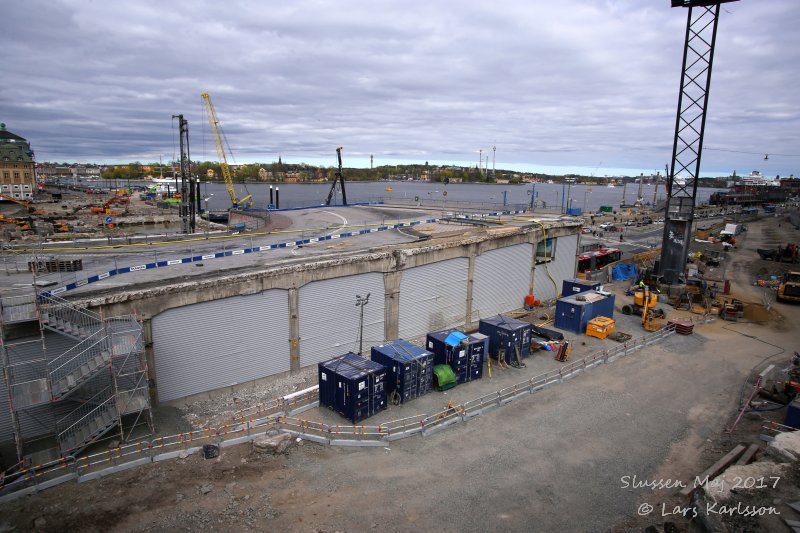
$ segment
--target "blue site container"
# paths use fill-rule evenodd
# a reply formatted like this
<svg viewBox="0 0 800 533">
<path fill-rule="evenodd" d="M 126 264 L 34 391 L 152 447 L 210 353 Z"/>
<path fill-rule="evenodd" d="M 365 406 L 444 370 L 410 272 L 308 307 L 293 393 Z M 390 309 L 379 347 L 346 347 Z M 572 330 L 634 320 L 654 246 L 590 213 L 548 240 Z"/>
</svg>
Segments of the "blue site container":
<svg viewBox="0 0 800 533">
<path fill-rule="evenodd" d="M 379 345 L 371 347 L 371 359 L 385 366 L 387 370 L 386 385 L 387 396 L 389 400 L 396 404 L 407 402 L 430 391 L 432 386 L 433 366 L 433 353 L 404 340 L 400 339 Z"/>
<path fill-rule="evenodd" d="M 469 346 L 470 346 L 468 358 L 468 380 L 481 379 L 483 371 L 483 365 L 489 349 L 489 337 L 480 333 L 469 334 Z"/>
<path fill-rule="evenodd" d="M 567 208 L 566 210 L 566 214 L 572 216 L 578 216 L 582 214 L 582 209 L 580 208 L 573 207 L 571 208 Z"/>
<path fill-rule="evenodd" d="M 354 353 L 349 353 L 318 364 L 318 376 L 320 404 L 325 406 L 337 412 L 355 424 L 385 409 L 387 396 L 385 385 L 387 371 L 384 365 L 364 358 Z"/>
<path fill-rule="evenodd" d="M 488 349 L 488 337 L 479 333 L 467 335 L 457 330 L 445 330 L 443 331 L 429 333 L 427 339 L 427 348 L 434 353 L 434 364 L 446 364 L 450 365 L 457 378 L 458 384 L 482 378 L 483 372 L 483 366 Z"/>
<path fill-rule="evenodd" d="M 434 365 L 446 364 L 450 366 L 456 376 L 458 383 L 463 383 L 467 381 L 469 377 L 468 359 L 468 349 L 466 341 L 469 338 L 461 332 L 454 330 L 445 330 L 428 333 L 426 341 L 426 348 L 434 354 Z"/>
<path fill-rule="evenodd" d="M 572 279 L 563 279 L 561 295 L 565 297 L 590 290 L 597 290 L 602 284 L 601 282 L 577 278 Z"/>
<path fill-rule="evenodd" d="M 525 358 L 530 354 L 531 334 L 531 324 L 501 315 L 485 319 L 481 319 L 479 323 L 479 332 L 488 337 L 489 345 L 489 356 L 511 365 L 516 364 L 516 353 L 519 353 L 520 358 Z"/>
<path fill-rule="evenodd" d="M 580 334 L 585 334 L 587 323 L 592 319 L 598 316 L 613 318 L 615 294 L 601 294 L 595 290 L 583 292 L 575 295 L 560 298 L 556 304 L 555 327 L 561 329 Z"/>
</svg>

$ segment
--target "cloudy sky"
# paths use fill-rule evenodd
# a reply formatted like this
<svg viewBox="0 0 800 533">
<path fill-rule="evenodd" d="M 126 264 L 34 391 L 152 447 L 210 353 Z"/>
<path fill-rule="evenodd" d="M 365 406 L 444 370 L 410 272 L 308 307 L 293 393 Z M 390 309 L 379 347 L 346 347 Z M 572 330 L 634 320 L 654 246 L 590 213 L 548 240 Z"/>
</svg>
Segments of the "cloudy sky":
<svg viewBox="0 0 800 533">
<path fill-rule="evenodd" d="M 31 142 L 39 160 L 112 162 L 172 160 L 178 140 L 171 116 L 182 112 L 189 121 L 192 159 L 217 159 L 200 94 L 208 90 L 237 162 L 282 160 L 335 165 L 335 147 L 343 145 L 346 166 L 368 166 L 371 153 L 377 165 L 403 161 L 477 165 L 480 148 L 486 155 L 496 146 L 496 167 L 557 172 L 578 171 L 600 175 L 662 170 L 671 156 L 686 15 L 685 8 L 670 8 L 670 0 L 502 0 L 498 2 L 452 1 L 322 1 L 262 2 L 35 0 L 3 3 L 0 121 Z M 768 175 L 800 174 L 800 0 L 743 0 L 722 5 L 702 169 L 704 174 L 745 174 L 757 169 Z"/>
</svg>

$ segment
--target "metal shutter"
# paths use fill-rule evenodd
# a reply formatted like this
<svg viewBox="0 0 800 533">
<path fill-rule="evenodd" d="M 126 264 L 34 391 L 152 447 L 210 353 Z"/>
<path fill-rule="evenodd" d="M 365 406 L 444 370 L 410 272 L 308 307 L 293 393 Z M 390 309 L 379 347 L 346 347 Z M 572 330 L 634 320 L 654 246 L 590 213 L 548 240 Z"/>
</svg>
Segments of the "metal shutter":
<svg viewBox="0 0 800 533">
<path fill-rule="evenodd" d="M 401 338 L 408 339 L 420 336 L 432 331 L 463 324 L 465 320 L 468 265 L 468 258 L 457 258 L 408 269 L 402 272 L 400 287 L 399 318 L 399 334 Z"/>
<path fill-rule="evenodd" d="M 159 401 L 167 401 L 285 372 L 290 369 L 288 291 L 280 289 L 271 289 L 258 294 L 231 297 L 172 309 L 156 315 L 152 321 L 153 348 Z"/>
<path fill-rule="evenodd" d="M 535 268 L 534 291 L 535 297 L 543 301 L 554 298 L 560 293 L 563 280 L 573 278 L 575 274 L 575 264 L 577 252 L 578 234 L 560 237 L 556 239 L 555 256 L 554 260 L 546 264 L 537 264 Z M 555 282 L 556 288 L 548 275 L 548 272 Z"/>
<path fill-rule="evenodd" d="M 473 289 L 472 320 L 475 321 L 523 307 L 524 303 L 524 298 L 528 291 L 530 284 L 530 278 L 533 249 L 531 244 L 520 244 L 483 253 L 476 257 Z"/>
<path fill-rule="evenodd" d="M 378 344 L 384 341 L 384 282 L 382 273 L 368 273 L 312 282 L 299 289 L 300 366 L 308 366 L 341 355 L 349 351 L 358 352 L 360 308 L 356 306 L 356 295 L 364 297 L 370 292 L 369 302 L 364 308 L 364 320 L 363 345 L 366 353 L 373 344 Z"/>
<path fill-rule="evenodd" d="M 4 375 L 0 375 L 0 442 L 13 440 L 13 425 L 10 410 L 8 391 Z M 0 366 L 0 372 L 2 372 L 2 368 Z"/>
</svg>

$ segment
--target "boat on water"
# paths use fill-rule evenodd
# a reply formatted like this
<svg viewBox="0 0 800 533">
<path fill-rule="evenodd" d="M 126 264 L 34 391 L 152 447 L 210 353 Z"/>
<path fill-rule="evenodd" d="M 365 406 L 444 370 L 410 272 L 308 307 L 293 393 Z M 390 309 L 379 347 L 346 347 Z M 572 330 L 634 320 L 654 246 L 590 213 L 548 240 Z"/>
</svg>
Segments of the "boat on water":
<svg viewBox="0 0 800 533">
<path fill-rule="evenodd" d="M 615 188 L 615 185 L 612 183 L 608 183 L 607 186 L 607 188 Z"/>
<path fill-rule="evenodd" d="M 384 189 L 388 192 L 392 192 L 394 189 L 390 186 L 388 186 Z"/>
</svg>

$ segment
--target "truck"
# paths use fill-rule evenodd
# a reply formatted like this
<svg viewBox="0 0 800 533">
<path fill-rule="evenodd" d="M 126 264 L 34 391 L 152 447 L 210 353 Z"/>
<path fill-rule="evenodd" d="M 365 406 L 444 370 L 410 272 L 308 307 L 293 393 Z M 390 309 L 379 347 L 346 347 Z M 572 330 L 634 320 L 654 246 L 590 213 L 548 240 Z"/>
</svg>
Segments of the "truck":
<svg viewBox="0 0 800 533">
<path fill-rule="evenodd" d="M 783 302 L 800 302 L 800 271 L 791 271 L 784 274 L 778 287 L 777 300 Z"/>
</svg>

